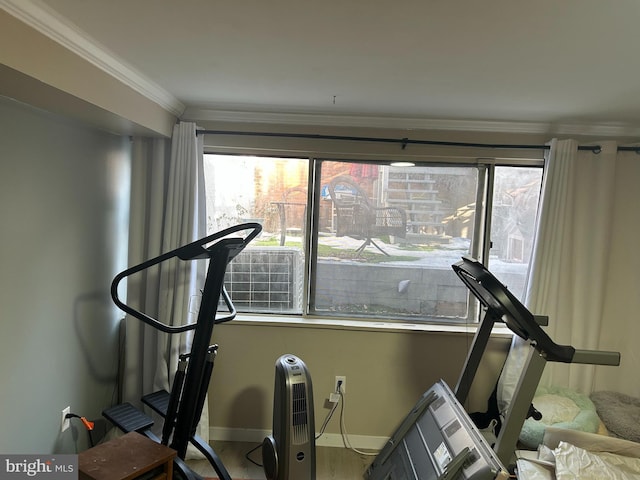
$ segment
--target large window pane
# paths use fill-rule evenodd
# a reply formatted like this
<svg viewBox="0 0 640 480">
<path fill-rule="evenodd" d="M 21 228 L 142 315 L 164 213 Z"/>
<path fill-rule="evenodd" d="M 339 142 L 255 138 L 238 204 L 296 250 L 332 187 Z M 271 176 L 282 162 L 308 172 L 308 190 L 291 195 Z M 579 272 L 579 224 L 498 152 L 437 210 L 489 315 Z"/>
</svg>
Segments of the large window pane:
<svg viewBox="0 0 640 480">
<path fill-rule="evenodd" d="M 479 179 L 479 168 L 472 166 L 429 166 L 397 167 L 376 164 L 323 161 L 321 167 L 321 197 L 319 207 L 319 228 L 313 311 L 327 315 L 339 315 L 394 318 L 417 320 L 434 320 L 465 321 L 468 315 L 467 291 L 450 266 L 472 252 Z"/>
<path fill-rule="evenodd" d="M 505 284 L 514 295 L 523 300 L 525 280 L 530 260 L 533 241 L 536 217 L 540 195 L 543 169 L 539 168 L 519 167 L 495 167 L 494 191 L 492 205 L 491 232 L 491 247 L 488 268 Z"/>
<path fill-rule="evenodd" d="M 204 162 L 207 204 L 207 226 L 209 234 L 239 223 L 255 221 L 263 225 L 263 232 L 239 255 L 228 266 L 225 284 L 238 311 L 243 312 L 276 313 L 302 313 L 304 257 L 303 241 L 305 229 L 308 171 L 308 159 L 297 159 L 218 155 L 205 155 Z"/>
</svg>

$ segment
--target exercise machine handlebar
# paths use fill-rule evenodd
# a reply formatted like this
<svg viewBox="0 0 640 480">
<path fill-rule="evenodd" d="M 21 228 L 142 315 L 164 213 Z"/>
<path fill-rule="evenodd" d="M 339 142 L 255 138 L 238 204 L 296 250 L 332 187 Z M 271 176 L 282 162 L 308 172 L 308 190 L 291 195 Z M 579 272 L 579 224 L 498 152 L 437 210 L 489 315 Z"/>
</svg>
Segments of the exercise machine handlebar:
<svg viewBox="0 0 640 480">
<path fill-rule="evenodd" d="M 244 223 L 220 231 L 155 257 L 123 271 L 115 276 L 111 286 L 111 296 L 114 302 L 120 309 L 147 324 L 163 332 L 173 334 L 195 329 L 197 324 L 196 322 L 178 326 L 172 326 L 164 323 L 124 303 L 118 296 L 118 286 L 123 279 L 175 257 L 185 261 L 189 261 L 201 259 L 211 259 L 219 249 L 229 249 L 229 261 L 242 251 L 262 230 L 262 226 L 258 223 Z M 229 311 L 227 315 L 215 318 L 214 323 L 222 323 L 234 319 L 237 312 L 226 290 L 223 285 L 221 293 L 223 299 Z M 230 236 L 240 232 L 250 232 L 244 236 L 236 237 Z"/>
<path fill-rule="evenodd" d="M 525 340 L 530 340 L 534 345 L 536 349 L 548 362 L 577 363 L 616 366 L 620 364 L 620 352 L 615 352 L 592 350 L 576 350 L 573 346 L 556 344 L 540 326 L 539 318 L 534 315 L 502 284 L 478 261 L 465 256 L 461 261 L 451 266 L 459 277 L 485 307 L 493 312 L 493 317 L 501 319 L 509 329 Z"/>
<path fill-rule="evenodd" d="M 620 353 L 618 352 L 576 349 L 572 359 L 572 363 L 581 364 L 603 365 L 612 366 L 620 366 Z"/>
</svg>

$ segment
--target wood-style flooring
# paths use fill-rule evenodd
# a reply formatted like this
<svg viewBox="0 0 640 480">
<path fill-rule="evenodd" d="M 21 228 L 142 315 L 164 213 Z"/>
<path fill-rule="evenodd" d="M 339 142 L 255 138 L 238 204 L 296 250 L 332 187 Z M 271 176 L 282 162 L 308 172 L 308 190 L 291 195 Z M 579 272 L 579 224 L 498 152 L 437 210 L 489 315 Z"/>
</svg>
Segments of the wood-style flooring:
<svg viewBox="0 0 640 480">
<path fill-rule="evenodd" d="M 365 471 L 375 457 L 358 454 L 345 448 L 331 447 L 316 447 L 316 480 L 362 480 Z M 212 446 L 233 479 L 260 480 L 266 479 L 263 469 L 245 458 L 247 453 L 258 445 L 254 443 L 238 442 L 228 442 L 212 441 Z M 216 478 L 215 472 L 206 460 L 189 460 L 189 465 L 197 473 L 208 478 Z M 261 452 L 259 448 L 249 456 L 254 462 L 261 463 Z"/>
</svg>

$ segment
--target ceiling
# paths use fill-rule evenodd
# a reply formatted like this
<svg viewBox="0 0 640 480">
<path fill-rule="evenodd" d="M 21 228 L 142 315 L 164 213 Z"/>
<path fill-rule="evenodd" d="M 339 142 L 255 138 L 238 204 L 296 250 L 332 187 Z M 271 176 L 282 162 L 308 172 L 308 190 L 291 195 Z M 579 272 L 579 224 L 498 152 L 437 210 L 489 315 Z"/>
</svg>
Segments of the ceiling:
<svg viewBox="0 0 640 480">
<path fill-rule="evenodd" d="M 640 42 L 640 2 L 636 0 L 398 0 L 294 0 L 41 0 L 38 4 L 96 41 L 102 51 L 113 56 L 172 95 L 187 109 L 202 108 L 214 110 L 506 122 L 640 126 L 640 63 L 637 59 Z"/>
</svg>

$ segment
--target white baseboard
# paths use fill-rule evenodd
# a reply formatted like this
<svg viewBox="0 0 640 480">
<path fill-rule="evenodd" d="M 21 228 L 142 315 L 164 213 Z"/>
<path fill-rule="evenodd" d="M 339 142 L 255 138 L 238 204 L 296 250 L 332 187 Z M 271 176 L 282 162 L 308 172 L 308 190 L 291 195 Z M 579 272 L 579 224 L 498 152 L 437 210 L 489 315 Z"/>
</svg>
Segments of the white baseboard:
<svg viewBox="0 0 640 480">
<path fill-rule="evenodd" d="M 261 443 L 265 437 L 271 434 L 271 431 L 259 429 L 247 429 L 220 427 L 211 427 L 209 437 L 211 440 Z M 349 434 L 348 439 L 351 446 L 357 449 L 374 450 L 380 450 L 390 438 L 387 437 L 377 436 L 355 435 Z M 324 433 L 320 438 L 316 440 L 316 446 L 329 447 L 345 447 L 342 435 L 333 433 Z"/>
</svg>

